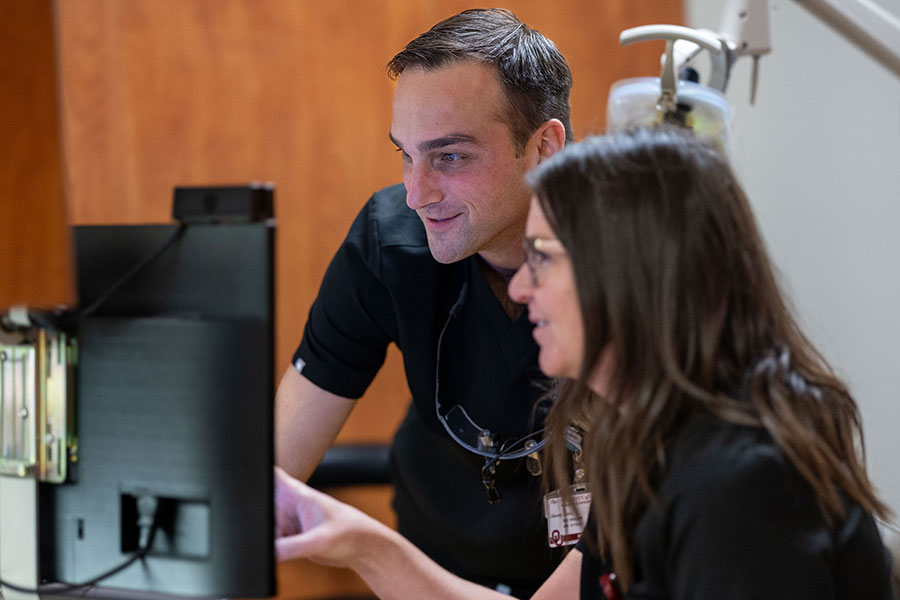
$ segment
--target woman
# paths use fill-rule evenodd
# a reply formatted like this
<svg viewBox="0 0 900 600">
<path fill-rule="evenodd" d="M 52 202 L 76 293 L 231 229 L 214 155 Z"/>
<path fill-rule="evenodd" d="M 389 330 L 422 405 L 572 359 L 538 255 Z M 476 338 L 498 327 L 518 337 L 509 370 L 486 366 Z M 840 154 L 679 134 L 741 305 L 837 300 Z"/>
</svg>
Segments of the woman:
<svg viewBox="0 0 900 600">
<path fill-rule="evenodd" d="M 565 437 L 572 424 L 582 430 L 587 489 L 592 493 L 591 520 L 581 541 L 534 598 L 891 598 L 889 564 L 872 516 L 888 514 L 873 490 L 857 452 L 863 441 L 855 402 L 798 328 L 781 297 L 748 204 L 726 161 L 716 152 L 682 133 L 656 130 L 593 139 L 570 146 L 528 175 L 534 194 L 526 230 L 526 262 L 510 283 L 510 297 L 527 305 L 545 374 L 566 379 L 565 388 L 547 420 L 555 485 L 568 490 L 571 455 Z M 488 598 L 494 593 L 446 574 L 400 537 L 353 510 L 280 476 L 278 503 L 282 533 L 307 532 L 278 540 L 280 556 L 305 556 L 355 568 L 381 597 Z"/>
</svg>

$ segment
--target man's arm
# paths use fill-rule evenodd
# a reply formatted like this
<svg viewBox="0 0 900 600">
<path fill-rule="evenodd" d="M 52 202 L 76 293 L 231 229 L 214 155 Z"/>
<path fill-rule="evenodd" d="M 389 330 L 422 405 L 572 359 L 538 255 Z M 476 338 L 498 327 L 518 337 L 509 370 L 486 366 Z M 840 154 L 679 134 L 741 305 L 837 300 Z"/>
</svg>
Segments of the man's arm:
<svg viewBox="0 0 900 600">
<path fill-rule="evenodd" d="M 329 392 L 317 386 L 290 366 L 283 375 L 276 394 L 275 405 L 275 439 L 276 463 L 292 476 L 303 481 L 308 479 L 334 440 L 355 405 L 355 401 Z"/>
</svg>

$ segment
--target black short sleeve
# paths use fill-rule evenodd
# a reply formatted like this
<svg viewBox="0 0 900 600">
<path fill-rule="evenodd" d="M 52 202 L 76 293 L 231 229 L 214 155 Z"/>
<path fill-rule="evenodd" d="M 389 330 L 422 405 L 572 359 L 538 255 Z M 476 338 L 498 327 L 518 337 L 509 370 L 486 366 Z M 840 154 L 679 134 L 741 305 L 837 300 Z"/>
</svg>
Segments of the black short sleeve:
<svg viewBox="0 0 900 600">
<path fill-rule="evenodd" d="M 387 345 L 396 338 L 396 325 L 391 295 L 381 278 L 381 255 L 386 236 L 381 230 L 376 215 L 380 204 L 399 204 L 404 208 L 402 190 L 396 186 L 373 196 L 356 218 L 345 240 L 330 263 L 309 315 L 301 343 L 293 358 L 294 364 L 303 375 L 318 386 L 335 394 L 349 398 L 360 398 L 384 362 Z"/>
</svg>

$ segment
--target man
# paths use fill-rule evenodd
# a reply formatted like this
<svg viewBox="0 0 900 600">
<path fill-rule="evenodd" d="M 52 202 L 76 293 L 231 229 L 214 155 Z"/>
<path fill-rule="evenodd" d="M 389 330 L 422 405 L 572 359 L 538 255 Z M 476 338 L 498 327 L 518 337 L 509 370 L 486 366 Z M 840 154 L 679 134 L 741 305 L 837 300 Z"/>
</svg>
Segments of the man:
<svg viewBox="0 0 900 600">
<path fill-rule="evenodd" d="M 543 520 L 538 457 L 525 455 L 541 438 L 542 415 L 534 407 L 546 390 L 536 363 L 537 350 L 524 309 L 507 298 L 507 281 L 523 260 L 522 243 L 530 196 L 523 179 L 524 172 L 561 149 L 571 136 L 568 97 L 572 78 L 564 58 L 549 40 L 503 9 L 468 10 L 439 23 L 412 41 L 388 64 L 389 74 L 397 80 L 390 135 L 403 160 L 403 183 L 378 192 L 365 205 L 327 271 L 292 366 L 285 373 L 276 396 L 276 461 L 295 477 L 308 478 L 381 365 L 390 341 L 401 349 L 413 402 L 392 443 L 392 466 L 399 531 L 445 568 L 474 582 L 528 596 L 541 584 L 561 557 L 548 548 Z"/>
</svg>

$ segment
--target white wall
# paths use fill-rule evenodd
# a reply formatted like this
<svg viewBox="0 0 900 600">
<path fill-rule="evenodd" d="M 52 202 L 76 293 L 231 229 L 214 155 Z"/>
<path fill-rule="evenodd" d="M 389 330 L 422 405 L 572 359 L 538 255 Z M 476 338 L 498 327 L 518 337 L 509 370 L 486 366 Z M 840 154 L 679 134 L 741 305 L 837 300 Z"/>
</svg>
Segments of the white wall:
<svg viewBox="0 0 900 600">
<path fill-rule="evenodd" d="M 751 58 L 742 58 L 736 65 L 726 94 L 736 113 L 733 154 L 737 170 L 754 208 L 783 284 L 807 333 L 848 384 L 858 401 L 862 415 L 870 477 L 900 519 L 900 80 L 792 0 L 778 0 L 774 5 L 771 21 L 773 53 L 762 57 L 756 105 L 749 105 Z M 686 25 L 717 30 L 723 0 L 685 0 Z M 883 7 L 900 17 L 898 0 L 876 0 Z"/>
</svg>

